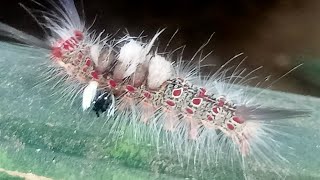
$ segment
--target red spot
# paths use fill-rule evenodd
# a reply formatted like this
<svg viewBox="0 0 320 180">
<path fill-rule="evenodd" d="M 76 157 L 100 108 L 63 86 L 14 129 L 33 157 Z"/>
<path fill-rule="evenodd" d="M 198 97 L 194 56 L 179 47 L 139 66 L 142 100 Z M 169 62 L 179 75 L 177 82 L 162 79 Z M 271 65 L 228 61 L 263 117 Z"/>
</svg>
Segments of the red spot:
<svg viewBox="0 0 320 180">
<path fill-rule="evenodd" d="M 51 52 L 53 56 L 53 57 L 58 58 L 62 58 L 63 55 L 60 48 L 56 47 L 53 47 Z"/>
<path fill-rule="evenodd" d="M 190 108 L 186 108 L 187 113 L 192 114 L 194 113 L 192 109 Z"/>
<path fill-rule="evenodd" d="M 234 126 L 233 125 L 228 123 L 227 126 L 228 129 L 233 130 L 234 130 Z"/>
<path fill-rule="evenodd" d="M 221 99 L 218 101 L 218 106 L 222 107 L 223 105 L 224 107 L 225 101 L 226 100 Z"/>
<path fill-rule="evenodd" d="M 151 97 L 151 96 L 150 92 L 146 92 L 148 91 L 144 92 L 144 96 L 145 98 L 150 99 Z"/>
<path fill-rule="evenodd" d="M 135 90 L 135 88 L 133 86 L 129 85 L 127 85 L 126 88 L 129 92 L 133 93 Z"/>
<path fill-rule="evenodd" d="M 74 34 L 76 38 L 76 39 L 80 41 L 83 40 L 83 36 L 84 36 L 82 32 L 77 30 L 73 32 L 75 33 Z"/>
<path fill-rule="evenodd" d="M 70 49 L 70 46 L 66 43 L 63 44 L 63 49 L 68 50 Z"/>
<path fill-rule="evenodd" d="M 234 118 L 233 116 L 233 121 L 237 122 L 237 123 L 241 124 L 245 121 L 239 117 L 235 116 Z"/>
<path fill-rule="evenodd" d="M 202 100 L 201 98 L 194 98 L 192 101 L 193 104 L 197 106 L 201 104 Z"/>
<path fill-rule="evenodd" d="M 86 65 L 89 66 L 90 66 L 92 61 L 91 60 L 90 58 L 86 58 Z"/>
<path fill-rule="evenodd" d="M 98 72 L 96 71 L 92 71 L 94 72 L 91 72 L 92 77 L 96 79 L 98 79 Z"/>
<path fill-rule="evenodd" d="M 207 114 L 207 118 L 209 121 L 213 121 L 213 120 L 212 116 L 208 115 Z"/>
<path fill-rule="evenodd" d="M 175 106 L 175 102 L 172 101 L 172 100 L 168 100 L 166 101 L 167 105 L 171 106 Z"/>
<path fill-rule="evenodd" d="M 117 85 L 117 83 L 113 80 L 109 80 L 109 85 L 113 88 L 115 88 Z"/>
<path fill-rule="evenodd" d="M 181 88 L 179 89 L 174 89 L 172 93 L 173 96 L 175 97 L 179 97 L 182 93 L 182 89 Z"/>
<path fill-rule="evenodd" d="M 206 89 L 202 88 L 200 88 L 199 96 L 203 98 L 204 97 L 206 96 Z"/>
<path fill-rule="evenodd" d="M 87 72 L 88 67 L 85 67 L 81 70 L 83 70 L 83 72 Z"/>
<path fill-rule="evenodd" d="M 218 107 L 214 107 L 213 106 L 212 111 L 217 114 L 218 112 L 219 114 L 218 110 Z"/>
</svg>

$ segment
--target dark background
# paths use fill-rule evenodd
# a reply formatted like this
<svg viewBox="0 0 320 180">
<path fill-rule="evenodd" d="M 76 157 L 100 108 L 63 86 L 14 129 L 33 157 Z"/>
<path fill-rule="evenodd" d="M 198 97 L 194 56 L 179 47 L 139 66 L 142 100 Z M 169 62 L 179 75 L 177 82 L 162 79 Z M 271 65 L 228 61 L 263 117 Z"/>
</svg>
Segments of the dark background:
<svg viewBox="0 0 320 180">
<path fill-rule="evenodd" d="M 270 88 L 274 89 L 308 95 L 320 96 L 320 73 L 314 65 L 307 65 L 311 62 L 320 65 L 318 60 L 320 53 L 320 1 L 314 0 L 238 0 L 225 0 L 197 1 L 180 0 L 172 1 L 144 1 L 130 0 L 126 1 L 116 0 L 83 0 L 83 7 L 81 2 L 76 0 L 79 11 L 84 10 L 88 26 L 95 20 L 93 28 L 111 33 L 119 31 L 120 35 L 125 29 L 133 35 L 138 35 L 142 33 L 151 37 L 160 29 L 167 28 L 160 38 L 160 46 L 164 47 L 175 31 L 180 29 L 170 46 L 171 50 L 187 44 L 184 54 L 185 58 L 191 58 L 200 46 L 207 41 L 211 34 L 215 33 L 211 41 L 205 49 L 207 52 L 214 50 L 213 54 L 207 59 L 206 63 L 222 64 L 235 55 L 242 52 L 248 57 L 243 65 L 250 69 L 254 69 L 260 66 L 265 66 L 258 74 L 262 79 L 269 75 L 273 75 L 271 79 L 274 80 L 302 62 L 306 65 L 291 73 Z M 7 23 L 19 29 L 37 36 L 43 35 L 37 24 L 17 3 L 21 2 L 32 9 L 36 7 L 30 0 L 3 0 L 0 6 L 0 21 Z M 238 63 L 243 58 L 239 58 Z"/>
</svg>

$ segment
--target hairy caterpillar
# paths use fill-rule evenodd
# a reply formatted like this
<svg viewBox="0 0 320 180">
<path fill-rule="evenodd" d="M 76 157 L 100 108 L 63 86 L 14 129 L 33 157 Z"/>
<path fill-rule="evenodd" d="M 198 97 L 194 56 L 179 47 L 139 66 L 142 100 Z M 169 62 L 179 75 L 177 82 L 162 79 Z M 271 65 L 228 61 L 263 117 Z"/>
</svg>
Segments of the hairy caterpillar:
<svg viewBox="0 0 320 180">
<path fill-rule="evenodd" d="M 72 0 L 61 0 L 57 3 L 51 2 L 55 9 L 49 13 L 43 12 L 41 13 L 45 21 L 42 25 L 48 35 L 47 40 L 41 40 L 1 23 L 0 30 L 4 35 L 11 37 L 25 44 L 41 48 L 49 53 L 46 61 L 48 68 L 46 80 L 55 79 L 60 79 L 70 87 L 63 91 L 68 94 L 82 94 L 82 110 L 94 109 L 99 117 L 101 113 L 107 114 L 109 122 L 125 127 L 126 123 L 116 117 L 123 116 L 131 117 L 131 121 L 146 125 L 148 130 L 147 134 L 154 136 L 159 141 L 160 132 L 164 134 L 166 142 L 161 144 L 168 152 L 176 152 L 180 159 L 186 158 L 202 165 L 211 164 L 222 161 L 226 158 L 230 158 L 231 164 L 238 157 L 244 169 L 249 167 L 245 162 L 251 157 L 259 168 L 269 167 L 278 174 L 281 164 L 287 161 L 277 151 L 281 143 L 274 140 L 272 136 L 278 133 L 271 120 L 277 120 L 305 116 L 305 112 L 300 110 L 290 110 L 265 107 L 255 103 L 255 99 L 259 94 L 252 97 L 246 96 L 247 88 L 237 85 L 245 85 L 250 79 L 251 73 L 247 73 L 239 67 L 231 68 L 221 67 L 211 76 L 201 77 L 198 65 L 192 65 L 192 61 L 185 62 L 180 59 L 171 62 L 169 52 L 158 53 L 154 45 L 162 31 L 158 32 L 150 41 L 144 42 L 139 38 L 132 37 L 128 35 L 117 40 L 86 28 L 84 23 L 79 16 Z M 32 10 L 26 9 L 32 14 Z"/>
</svg>

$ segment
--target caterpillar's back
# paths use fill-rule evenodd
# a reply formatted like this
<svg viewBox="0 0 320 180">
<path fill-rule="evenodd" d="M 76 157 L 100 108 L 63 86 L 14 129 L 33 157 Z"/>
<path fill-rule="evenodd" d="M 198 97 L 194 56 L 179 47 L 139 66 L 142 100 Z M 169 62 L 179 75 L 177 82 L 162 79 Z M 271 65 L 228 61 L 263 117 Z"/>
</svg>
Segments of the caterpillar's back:
<svg viewBox="0 0 320 180">
<path fill-rule="evenodd" d="M 47 53 L 47 58 L 43 60 L 47 69 L 41 74 L 45 82 L 50 84 L 51 80 L 58 80 L 59 83 L 63 81 L 68 88 L 60 89 L 61 97 L 69 96 L 68 100 L 73 100 L 78 94 L 82 94 L 82 106 L 83 110 L 93 109 L 97 115 L 106 118 L 113 131 L 117 131 L 125 126 L 133 125 L 138 140 L 144 140 L 140 137 L 151 137 L 159 152 L 166 153 L 174 153 L 180 161 L 186 164 L 194 164 L 195 169 L 203 170 L 215 166 L 223 165 L 233 167 L 236 162 L 245 170 L 252 170 L 257 169 L 275 172 L 282 176 L 283 166 L 287 161 L 279 152 L 282 142 L 275 140 L 274 136 L 287 136 L 278 127 L 282 119 L 286 119 L 306 116 L 307 112 L 302 110 L 267 107 L 257 101 L 262 90 L 255 94 L 249 92 L 246 84 L 252 77 L 253 71 L 248 73 L 239 66 L 232 68 L 226 68 L 226 64 L 216 71 L 209 77 L 200 75 L 200 68 L 189 61 L 184 62 L 180 59 L 174 61 L 168 52 L 159 53 L 153 45 L 162 32 L 158 32 L 150 41 L 143 42 L 142 38 L 137 38 L 127 35 L 118 39 L 113 39 L 85 28 L 85 24 L 79 16 L 72 0 L 61 0 L 57 3 L 51 2 L 54 8 L 50 13 L 42 12 L 45 21 L 41 25 L 46 31 L 47 36 L 45 40 L 41 40 L 4 24 L 0 23 L 0 31 L 22 43 L 40 48 Z"/>
</svg>

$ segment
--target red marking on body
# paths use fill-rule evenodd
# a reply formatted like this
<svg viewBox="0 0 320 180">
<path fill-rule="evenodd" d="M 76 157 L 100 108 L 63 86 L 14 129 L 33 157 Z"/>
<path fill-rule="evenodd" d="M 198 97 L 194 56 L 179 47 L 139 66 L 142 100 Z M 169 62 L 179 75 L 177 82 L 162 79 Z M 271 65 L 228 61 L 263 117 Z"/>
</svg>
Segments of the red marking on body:
<svg viewBox="0 0 320 180">
<path fill-rule="evenodd" d="M 234 126 L 233 125 L 228 123 L 227 126 L 228 129 L 233 130 L 234 130 Z"/>
<path fill-rule="evenodd" d="M 65 43 L 64 42 L 62 47 L 64 48 L 62 49 L 69 50 L 71 49 L 69 44 Z"/>
<path fill-rule="evenodd" d="M 84 40 L 83 39 L 84 35 L 83 34 L 81 31 L 77 30 L 75 30 L 74 33 L 75 36 L 78 41 Z"/>
<path fill-rule="evenodd" d="M 178 89 L 174 89 L 172 93 L 173 97 L 179 97 L 182 93 L 182 88 Z"/>
<path fill-rule="evenodd" d="M 213 106 L 212 111 L 217 114 L 219 111 L 218 112 L 218 107 L 214 107 Z"/>
<path fill-rule="evenodd" d="M 88 67 L 84 67 L 82 70 L 83 72 L 87 72 Z"/>
<path fill-rule="evenodd" d="M 113 88 L 115 88 L 117 85 L 117 83 L 113 80 L 109 80 L 109 85 Z"/>
<path fill-rule="evenodd" d="M 223 105 L 224 107 L 225 101 L 226 100 L 221 99 L 218 101 L 218 106 L 222 107 Z"/>
<path fill-rule="evenodd" d="M 91 74 L 94 79 L 98 79 L 98 72 L 97 71 L 93 71 L 92 73 L 91 71 Z"/>
<path fill-rule="evenodd" d="M 129 85 L 128 86 L 127 84 L 126 89 L 131 93 L 135 92 L 135 88 L 133 86 Z"/>
<path fill-rule="evenodd" d="M 172 100 L 168 100 L 166 101 L 167 105 L 171 106 L 175 106 L 175 102 L 172 101 Z"/>
<path fill-rule="evenodd" d="M 190 108 L 186 108 L 186 112 L 190 114 L 193 114 L 194 113 L 192 109 Z"/>
<path fill-rule="evenodd" d="M 60 48 L 58 47 L 53 47 L 51 51 L 52 56 L 56 58 L 62 58 L 63 55 Z"/>
<path fill-rule="evenodd" d="M 192 101 L 193 105 L 196 105 L 197 106 L 201 104 L 202 103 L 202 99 L 200 98 L 194 98 Z"/>
<path fill-rule="evenodd" d="M 91 60 L 90 58 L 86 58 L 86 65 L 89 66 L 90 66 L 92 61 Z"/>
<path fill-rule="evenodd" d="M 240 124 L 244 123 L 244 120 L 239 117 L 235 116 L 234 118 L 233 116 L 233 121 L 234 121 Z"/>
<path fill-rule="evenodd" d="M 147 92 L 143 92 L 145 93 L 143 94 L 145 98 L 150 99 L 151 97 L 151 93 L 146 91 Z"/>
<path fill-rule="evenodd" d="M 208 115 L 207 114 L 207 118 L 209 121 L 213 121 L 213 120 L 212 116 Z"/>
</svg>

